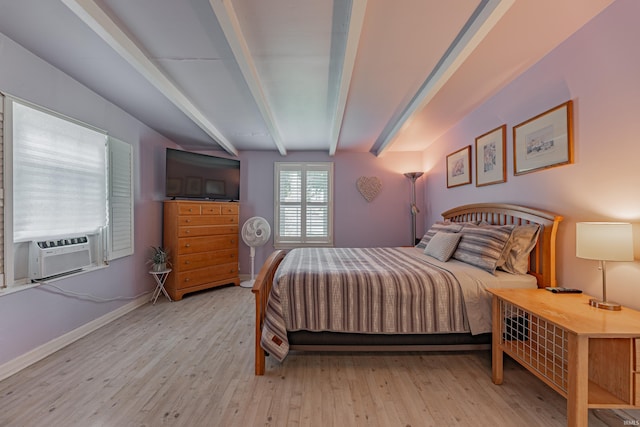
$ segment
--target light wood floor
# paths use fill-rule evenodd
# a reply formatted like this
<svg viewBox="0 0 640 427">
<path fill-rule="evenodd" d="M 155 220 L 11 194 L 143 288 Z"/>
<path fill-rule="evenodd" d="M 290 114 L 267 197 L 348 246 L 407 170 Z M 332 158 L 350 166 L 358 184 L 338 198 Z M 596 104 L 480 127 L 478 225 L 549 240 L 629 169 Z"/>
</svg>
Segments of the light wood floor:
<svg viewBox="0 0 640 427">
<path fill-rule="evenodd" d="M 506 359 L 504 384 L 496 387 L 490 380 L 490 352 L 443 353 L 291 354 L 282 365 L 268 359 L 266 376 L 253 376 L 253 296 L 247 288 L 227 287 L 184 297 L 183 301 L 170 303 L 160 298 L 155 306 L 147 304 L 34 365 L 0 383 L 0 426 L 285 426 L 289 425 L 318 426 L 562 426 L 566 425 L 566 401 L 512 361 Z M 623 421 L 610 411 L 590 411 L 589 426 L 623 426 Z"/>
</svg>

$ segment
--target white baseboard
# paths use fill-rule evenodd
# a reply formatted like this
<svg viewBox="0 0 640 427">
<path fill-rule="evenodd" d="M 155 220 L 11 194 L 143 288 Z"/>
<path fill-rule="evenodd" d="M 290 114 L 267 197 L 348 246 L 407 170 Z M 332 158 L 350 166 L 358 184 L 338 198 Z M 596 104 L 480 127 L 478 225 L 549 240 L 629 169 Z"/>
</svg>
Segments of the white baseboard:
<svg viewBox="0 0 640 427">
<path fill-rule="evenodd" d="M 143 305 L 149 301 L 149 295 L 146 294 L 119 308 L 102 316 L 44 344 L 0 366 L 0 381 L 5 379 L 25 368 L 37 362 L 105 325 Z"/>
</svg>

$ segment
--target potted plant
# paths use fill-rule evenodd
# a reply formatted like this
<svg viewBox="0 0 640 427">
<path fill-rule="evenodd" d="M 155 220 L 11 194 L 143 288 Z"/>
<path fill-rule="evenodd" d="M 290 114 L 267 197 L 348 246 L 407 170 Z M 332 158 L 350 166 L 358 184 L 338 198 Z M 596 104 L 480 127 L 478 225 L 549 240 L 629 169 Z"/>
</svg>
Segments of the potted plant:
<svg viewBox="0 0 640 427">
<path fill-rule="evenodd" d="M 168 253 L 165 249 L 160 246 L 152 246 L 151 251 L 152 255 L 148 262 L 152 267 L 152 271 L 163 271 L 167 269 L 170 264 L 169 259 Z"/>
</svg>

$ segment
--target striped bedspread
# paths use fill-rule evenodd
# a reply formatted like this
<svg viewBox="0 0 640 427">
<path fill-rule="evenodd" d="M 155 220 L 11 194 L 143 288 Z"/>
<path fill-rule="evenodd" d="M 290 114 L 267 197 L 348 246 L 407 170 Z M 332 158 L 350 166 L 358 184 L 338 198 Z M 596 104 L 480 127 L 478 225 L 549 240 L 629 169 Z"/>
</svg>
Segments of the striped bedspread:
<svg viewBox="0 0 640 427">
<path fill-rule="evenodd" d="M 389 334 L 418 333 L 456 333 L 469 331 L 462 288 L 455 276 L 445 269 L 426 262 L 420 258 L 411 256 L 400 248 L 307 248 L 291 250 L 282 262 L 276 274 L 267 309 L 261 344 L 265 350 L 282 362 L 289 350 L 286 332 L 299 330 Z"/>
</svg>

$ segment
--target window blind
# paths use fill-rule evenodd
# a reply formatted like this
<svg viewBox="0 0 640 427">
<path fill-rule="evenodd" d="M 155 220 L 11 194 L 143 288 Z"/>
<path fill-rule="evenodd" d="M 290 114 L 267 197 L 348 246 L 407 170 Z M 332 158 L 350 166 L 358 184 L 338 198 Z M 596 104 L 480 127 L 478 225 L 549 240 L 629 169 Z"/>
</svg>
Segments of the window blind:
<svg viewBox="0 0 640 427">
<path fill-rule="evenodd" d="M 13 201 L 14 211 L 13 220 L 14 242 L 43 238 L 95 232 L 106 225 L 107 209 L 106 152 L 106 133 L 97 130 L 68 119 L 13 101 L 12 105 L 13 165 Z"/>
</svg>

